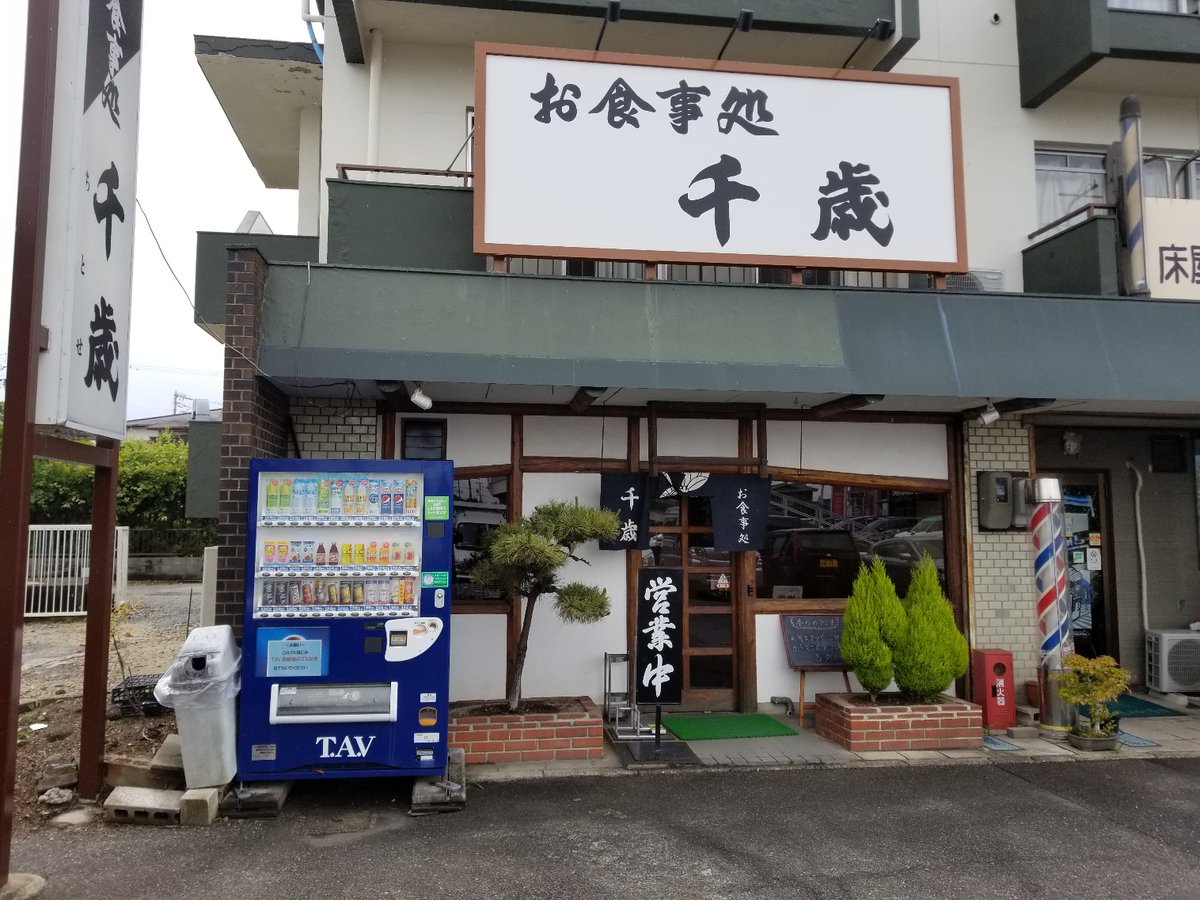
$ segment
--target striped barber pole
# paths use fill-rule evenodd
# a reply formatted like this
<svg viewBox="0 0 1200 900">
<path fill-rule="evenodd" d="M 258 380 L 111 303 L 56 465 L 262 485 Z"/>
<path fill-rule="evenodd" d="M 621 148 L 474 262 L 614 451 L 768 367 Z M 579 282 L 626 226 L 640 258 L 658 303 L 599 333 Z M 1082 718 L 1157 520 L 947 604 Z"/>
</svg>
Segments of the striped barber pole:
<svg viewBox="0 0 1200 900">
<path fill-rule="evenodd" d="M 1137 97 L 1124 98 L 1121 104 L 1120 114 L 1123 208 L 1123 220 L 1126 249 L 1128 256 L 1128 291 L 1131 296 L 1149 296 L 1144 224 L 1144 209 L 1142 185 L 1142 152 L 1140 103 Z"/>
<path fill-rule="evenodd" d="M 1040 656 L 1042 661 L 1072 652 L 1065 554 L 1064 521 L 1061 502 L 1045 502 L 1035 505 L 1030 526 L 1035 555 L 1035 580 L 1037 592 L 1037 615 L 1040 638 Z"/>
</svg>

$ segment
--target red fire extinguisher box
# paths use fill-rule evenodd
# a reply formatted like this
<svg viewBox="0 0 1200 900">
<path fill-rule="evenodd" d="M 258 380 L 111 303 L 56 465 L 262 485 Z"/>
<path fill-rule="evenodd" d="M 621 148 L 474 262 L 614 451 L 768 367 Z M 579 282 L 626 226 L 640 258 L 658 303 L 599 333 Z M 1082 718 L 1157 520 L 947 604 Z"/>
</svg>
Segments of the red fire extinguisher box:
<svg viewBox="0 0 1200 900">
<path fill-rule="evenodd" d="M 975 648 L 972 653 L 973 701 L 982 707 L 983 726 L 989 729 L 1003 729 L 1016 724 L 1016 708 L 1017 700 L 1014 688 L 1012 652 L 1001 649 Z"/>
</svg>

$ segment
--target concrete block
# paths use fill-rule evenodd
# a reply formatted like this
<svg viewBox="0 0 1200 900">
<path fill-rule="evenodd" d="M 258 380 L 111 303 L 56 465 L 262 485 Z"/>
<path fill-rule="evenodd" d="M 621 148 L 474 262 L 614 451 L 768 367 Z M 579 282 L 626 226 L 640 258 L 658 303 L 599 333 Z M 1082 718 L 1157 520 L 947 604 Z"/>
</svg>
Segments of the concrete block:
<svg viewBox="0 0 1200 900">
<path fill-rule="evenodd" d="M 459 747 L 449 748 L 445 773 L 442 777 L 414 778 L 410 814 L 418 815 L 461 810 L 466 806 L 466 794 L 465 751 Z"/>
<path fill-rule="evenodd" d="M 35 791 L 39 796 L 52 788 L 73 788 L 77 783 L 78 779 L 77 770 L 74 764 L 58 764 L 49 766 L 37 784 Z"/>
<path fill-rule="evenodd" d="M 1005 730 L 1008 737 L 1023 739 L 1034 739 L 1039 737 L 1039 731 L 1037 727 L 1030 725 L 1019 725 L 1009 727 Z"/>
<path fill-rule="evenodd" d="M 113 790 L 104 804 L 104 814 L 107 821 L 122 823 L 162 825 L 179 825 L 180 807 L 184 792 L 175 790 L 161 790 L 141 787 L 119 786 Z"/>
<path fill-rule="evenodd" d="M 220 790 L 216 788 L 200 788 L 186 791 L 182 797 L 180 805 L 180 824 L 186 826 L 204 826 L 211 825 L 215 819 L 218 811 L 220 795 Z"/>
<path fill-rule="evenodd" d="M 1017 710 L 1017 719 L 1018 725 L 1027 726 L 1037 726 L 1040 716 L 1040 710 L 1035 707 L 1023 705 L 1018 705 Z"/>
<path fill-rule="evenodd" d="M 183 759 L 179 736 L 175 734 L 169 734 L 155 753 L 150 765 L 151 769 L 156 771 L 177 772 L 182 779 L 183 775 Z"/>
<path fill-rule="evenodd" d="M 278 816 L 286 800 L 293 782 L 287 782 L 258 782 L 242 785 L 226 792 L 220 801 L 219 810 L 220 815 L 230 818 L 265 818 Z"/>
</svg>

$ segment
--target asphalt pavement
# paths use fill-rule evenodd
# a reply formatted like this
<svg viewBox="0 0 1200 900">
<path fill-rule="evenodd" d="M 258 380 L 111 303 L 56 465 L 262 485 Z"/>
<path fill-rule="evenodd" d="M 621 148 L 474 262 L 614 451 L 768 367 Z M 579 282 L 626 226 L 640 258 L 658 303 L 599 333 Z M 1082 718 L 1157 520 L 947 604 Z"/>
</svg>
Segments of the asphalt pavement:
<svg viewBox="0 0 1200 900">
<path fill-rule="evenodd" d="M 1108 896 L 1192 900 L 1200 895 L 1200 761 L 1197 757 L 1076 762 L 1029 762 L 772 770 L 691 769 L 629 772 L 471 784 L 465 811 L 417 818 L 408 815 L 410 782 L 399 779 L 299 783 L 276 820 L 222 820 L 208 829 L 117 825 L 41 830 L 14 841 L 13 872 L 33 872 L 47 878 L 46 900 L 191 900 L 281 898 L 781 898 L 1047 898 Z"/>
</svg>

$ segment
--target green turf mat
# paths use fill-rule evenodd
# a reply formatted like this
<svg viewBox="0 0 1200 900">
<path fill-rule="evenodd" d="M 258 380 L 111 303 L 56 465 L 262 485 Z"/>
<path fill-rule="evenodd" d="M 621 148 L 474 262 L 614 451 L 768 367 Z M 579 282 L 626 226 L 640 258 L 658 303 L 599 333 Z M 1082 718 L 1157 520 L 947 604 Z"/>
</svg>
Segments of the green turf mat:
<svg viewBox="0 0 1200 900">
<path fill-rule="evenodd" d="M 707 714 L 703 715 L 673 715 L 663 716 L 663 725 L 680 739 L 686 741 L 740 738 L 768 737 L 797 734 L 794 729 L 767 715 L 761 714 Z"/>
<path fill-rule="evenodd" d="M 1179 716 L 1186 714 L 1170 707 L 1126 693 L 1119 696 L 1117 700 L 1106 703 L 1109 711 L 1123 718 Z M 1086 708 L 1081 705 L 1080 709 L 1086 713 Z"/>
</svg>

